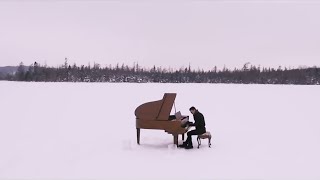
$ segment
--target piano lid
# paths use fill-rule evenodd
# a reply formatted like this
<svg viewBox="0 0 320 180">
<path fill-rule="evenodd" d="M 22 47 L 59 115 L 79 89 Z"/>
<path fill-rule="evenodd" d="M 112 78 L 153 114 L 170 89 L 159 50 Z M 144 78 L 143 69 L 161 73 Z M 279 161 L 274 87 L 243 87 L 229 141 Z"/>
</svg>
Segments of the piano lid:
<svg viewBox="0 0 320 180">
<path fill-rule="evenodd" d="M 154 101 L 145 103 L 141 105 L 136 108 L 135 113 L 137 119 L 156 120 L 168 120 L 176 95 L 176 93 L 165 93 L 162 100 Z"/>
</svg>

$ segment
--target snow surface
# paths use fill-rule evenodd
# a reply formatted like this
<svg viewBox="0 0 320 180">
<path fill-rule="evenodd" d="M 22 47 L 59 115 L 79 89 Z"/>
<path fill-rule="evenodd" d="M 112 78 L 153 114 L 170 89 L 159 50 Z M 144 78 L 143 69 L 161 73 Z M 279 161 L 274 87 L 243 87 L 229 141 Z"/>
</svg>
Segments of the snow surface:
<svg viewBox="0 0 320 180">
<path fill-rule="evenodd" d="M 105 83 L 33 83 L 0 81 L 0 179 L 139 179 L 198 179 L 243 179 L 320 179 L 320 125 L 319 118 L 320 86 L 274 85 L 238 85 L 216 84 L 151 84 Z M 204 114 L 208 130 L 213 134 L 212 148 L 208 148 L 207 140 L 203 140 L 203 145 L 198 149 L 187 150 L 174 148 L 172 136 L 161 130 L 141 130 L 141 145 L 136 145 L 135 108 L 146 102 L 160 100 L 165 92 L 177 92 L 176 107 L 185 115 L 191 115 L 188 110 L 190 106 L 195 106 Z M 195 145 L 196 139 L 192 138 Z"/>
</svg>

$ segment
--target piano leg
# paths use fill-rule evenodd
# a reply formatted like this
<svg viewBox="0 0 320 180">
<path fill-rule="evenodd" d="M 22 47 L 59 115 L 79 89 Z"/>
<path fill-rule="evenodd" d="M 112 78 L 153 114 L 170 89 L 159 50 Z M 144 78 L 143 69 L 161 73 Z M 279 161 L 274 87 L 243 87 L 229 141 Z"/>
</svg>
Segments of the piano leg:
<svg viewBox="0 0 320 180">
<path fill-rule="evenodd" d="M 178 134 L 174 135 L 173 136 L 174 140 L 174 144 L 177 145 L 178 145 Z"/>
<path fill-rule="evenodd" d="M 137 144 L 141 145 L 140 144 L 140 128 L 136 128 L 137 130 Z"/>
</svg>

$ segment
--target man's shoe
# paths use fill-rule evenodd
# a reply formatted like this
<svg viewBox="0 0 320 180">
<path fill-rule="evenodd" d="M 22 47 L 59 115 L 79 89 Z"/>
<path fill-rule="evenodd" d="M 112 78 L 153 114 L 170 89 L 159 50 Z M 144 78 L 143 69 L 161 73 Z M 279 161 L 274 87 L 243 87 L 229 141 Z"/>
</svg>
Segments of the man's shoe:
<svg viewBox="0 0 320 180">
<path fill-rule="evenodd" d="M 183 142 L 183 144 L 177 146 L 180 148 L 185 148 L 187 146 L 187 142 Z"/>
<path fill-rule="evenodd" d="M 189 144 L 184 148 L 187 149 L 192 149 L 193 147 L 194 146 Z"/>
</svg>

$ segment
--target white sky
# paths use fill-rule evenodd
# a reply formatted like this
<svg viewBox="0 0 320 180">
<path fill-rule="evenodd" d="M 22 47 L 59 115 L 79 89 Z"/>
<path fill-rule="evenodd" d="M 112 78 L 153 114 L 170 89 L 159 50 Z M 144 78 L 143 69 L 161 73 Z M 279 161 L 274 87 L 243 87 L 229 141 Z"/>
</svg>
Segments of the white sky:
<svg viewBox="0 0 320 180">
<path fill-rule="evenodd" d="M 190 63 L 193 68 L 212 69 L 216 64 L 220 69 L 225 65 L 230 68 L 241 67 L 247 62 L 256 65 L 279 67 L 277 66 L 297 67 L 301 65 L 314 66 L 320 66 L 320 1 L 289 1 L 224 1 L 220 0 L 210 1 L 196 1 L 188 0 L 162 1 L 158 0 L 146 1 L 142 0 L 136 1 L 121 0 L 107 1 L 64 0 L 52 1 L 15 1 L 1 0 L 0 5 L 0 66 L 11 65 L 18 65 L 22 60 L 27 66 L 35 61 L 52 66 L 63 64 L 66 56 L 70 62 L 78 65 L 96 62 L 103 66 L 111 64 L 124 63 L 132 66 L 135 61 L 145 67 L 157 66 L 178 68 L 185 67 Z"/>
</svg>

